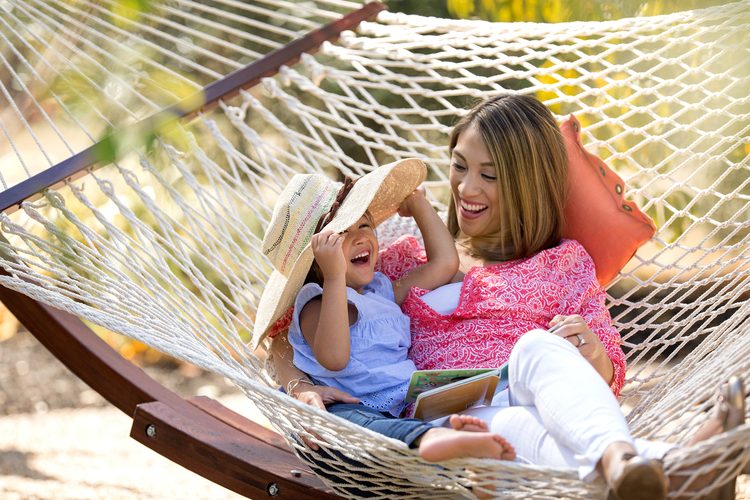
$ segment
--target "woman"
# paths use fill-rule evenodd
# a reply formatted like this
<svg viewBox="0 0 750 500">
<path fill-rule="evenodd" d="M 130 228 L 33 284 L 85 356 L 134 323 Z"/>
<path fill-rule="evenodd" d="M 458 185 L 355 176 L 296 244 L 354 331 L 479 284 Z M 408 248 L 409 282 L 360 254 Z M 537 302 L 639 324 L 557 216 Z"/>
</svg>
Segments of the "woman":
<svg viewBox="0 0 750 500">
<path fill-rule="evenodd" d="M 596 280 L 593 261 L 578 242 L 561 239 L 566 184 L 567 160 L 563 139 L 551 113 L 542 103 L 529 96 L 504 95 L 480 103 L 456 125 L 451 137 L 449 228 L 455 240 L 461 266 L 451 283 L 430 292 L 412 287 L 401 308 L 411 317 L 412 344 L 410 354 L 418 369 L 439 369 L 499 366 L 509 361 L 510 392 L 498 393 L 492 407 L 472 409 L 470 414 L 479 416 L 513 445 L 519 458 L 541 465 L 576 467 L 582 479 L 592 478 L 598 469 L 619 498 L 664 498 L 668 486 L 659 460 L 672 445 L 632 439 L 615 397 L 625 380 L 625 359 L 605 305 L 605 294 Z M 320 407 L 333 402 L 352 402 L 352 397 L 332 389 L 312 386 L 291 365 L 288 343 L 275 339 L 271 348 L 278 376 L 295 398 Z M 381 270 L 394 280 L 424 262 L 424 253 L 415 239 L 406 237 L 381 254 Z"/>
</svg>

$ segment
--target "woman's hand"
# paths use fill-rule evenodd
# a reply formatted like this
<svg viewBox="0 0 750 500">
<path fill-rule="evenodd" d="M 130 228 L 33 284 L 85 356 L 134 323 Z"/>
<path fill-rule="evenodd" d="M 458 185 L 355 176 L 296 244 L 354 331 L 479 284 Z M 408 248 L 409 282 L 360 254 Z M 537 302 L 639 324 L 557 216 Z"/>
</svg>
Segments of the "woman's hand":
<svg viewBox="0 0 750 500">
<path fill-rule="evenodd" d="M 557 315 L 549 322 L 549 332 L 554 334 L 570 342 L 587 359 L 593 358 L 597 353 L 604 352 L 604 347 L 598 336 L 594 334 L 580 315 L 562 316 L 564 315 Z"/>
<path fill-rule="evenodd" d="M 398 209 L 398 214 L 402 217 L 412 217 L 414 212 L 414 207 L 420 203 L 429 203 L 426 198 L 425 193 L 425 187 L 420 186 L 410 194 L 400 205 Z"/>
<path fill-rule="evenodd" d="M 306 374 L 297 369 L 293 364 L 293 349 L 287 338 L 288 332 L 284 331 L 273 338 L 270 349 L 270 358 L 274 368 L 278 382 L 284 387 L 288 395 L 306 404 L 325 410 L 325 405 L 336 402 L 349 403 L 359 403 L 358 399 L 340 390 L 330 387 L 313 385 L 309 380 Z M 307 446 L 314 450 L 318 450 L 318 445 L 303 436 L 301 437 Z"/>
<path fill-rule="evenodd" d="M 570 342 L 575 347 L 576 347 L 583 357 L 587 359 L 609 385 L 614 374 L 612 363 L 608 356 L 601 340 L 589 327 L 583 318 L 579 315 L 573 315 L 567 316 L 561 315 L 557 315 L 550 321 L 548 331 Z"/>
<path fill-rule="evenodd" d="M 338 402 L 345 403 L 359 403 L 359 399 L 354 397 L 343 391 L 332 387 L 306 384 L 299 384 L 289 395 L 304 403 L 318 408 L 325 411 L 326 409 L 325 405 Z M 300 437 L 309 448 L 313 450 L 318 450 L 319 446 L 306 436 L 302 435 Z M 317 440 L 321 439 L 318 435 L 308 430 Z"/>
<path fill-rule="evenodd" d="M 318 408 L 324 411 L 326 405 L 338 402 L 343 403 L 360 403 L 359 399 L 350 395 L 345 392 L 333 387 L 303 384 L 293 390 L 291 396 L 304 403 Z"/>
</svg>

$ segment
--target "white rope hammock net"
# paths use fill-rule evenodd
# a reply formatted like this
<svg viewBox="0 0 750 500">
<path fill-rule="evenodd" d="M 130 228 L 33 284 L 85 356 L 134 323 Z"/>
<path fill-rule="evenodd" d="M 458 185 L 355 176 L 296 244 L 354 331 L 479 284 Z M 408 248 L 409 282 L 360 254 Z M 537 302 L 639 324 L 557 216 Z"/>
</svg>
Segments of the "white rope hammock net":
<svg viewBox="0 0 750 500">
<path fill-rule="evenodd" d="M 313 465 L 339 493 L 423 498 L 473 495 L 480 492 L 516 496 L 588 498 L 604 493 L 604 482 L 580 483 L 575 471 L 486 460 L 453 460 L 437 465 L 425 463 L 403 445 L 283 396 L 264 369 L 264 355 L 247 348 L 257 302 L 271 268 L 258 248 L 276 196 L 295 172 L 359 175 L 398 158 L 420 157 L 430 165 L 429 191 L 438 209 L 446 199 L 449 127 L 479 99 L 510 91 L 536 95 L 561 119 L 574 112 L 583 125 L 584 143 L 622 176 L 631 189 L 625 194 L 656 220 L 658 232 L 608 288 L 612 315 L 630 365 L 621 400 L 635 436 L 683 443 L 707 417 L 717 385 L 733 374 L 750 375 L 750 98 L 750 2 L 742 1 L 719 7 L 650 18 L 552 24 L 459 21 L 384 13 L 316 53 L 200 116 L 158 136 L 151 149 L 131 153 L 2 217 L 1 265 L 13 275 L 0 277 L 1 284 L 224 376 L 235 382 L 298 452 L 306 451 L 294 435 L 316 433 L 329 453 Z M 245 64 L 360 5 L 343 1 L 293 2 L 177 1 L 159 3 L 140 20 L 110 15 L 111 2 L 5 0 L 0 18 L 0 66 L 8 75 L 0 89 L 1 190 L 9 188 L 95 142 L 105 128 L 138 120 Z M 668 455 L 666 471 L 694 478 L 710 469 L 718 472 L 715 486 L 733 479 L 750 459 L 750 424 Z M 379 231 L 384 241 L 405 232 L 404 222 L 395 221 Z"/>
</svg>

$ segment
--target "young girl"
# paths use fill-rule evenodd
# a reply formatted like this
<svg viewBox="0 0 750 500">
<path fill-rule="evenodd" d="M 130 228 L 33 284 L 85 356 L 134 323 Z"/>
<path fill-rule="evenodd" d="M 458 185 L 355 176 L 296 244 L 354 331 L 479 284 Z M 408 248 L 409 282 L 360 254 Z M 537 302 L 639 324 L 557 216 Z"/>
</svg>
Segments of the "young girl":
<svg viewBox="0 0 750 500">
<path fill-rule="evenodd" d="M 314 193 L 332 191 L 333 183 L 322 176 L 302 176 L 287 187 L 275 209 L 270 228 L 282 224 L 285 232 L 310 241 L 298 258 L 293 251 L 282 252 L 286 259 L 300 260 L 305 251 L 313 253 L 314 262 L 300 267 L 308 269 L 306 283 L 296 295 L 289 340 L 294 350 L 294 364 L 317 384 L 329 385 L 348 392 L 360 400 L 358 404 L 338 403 L 327 406 L 328 411 L 367 428 L 419 448 L 420 456 L 429 461 L 439 461 L 457 457 L 514 458 L 513 448 L 499 435 L 487 432 L 487 425 L 477 418 L 454 414 L 448 420 L 452 428 L 439 427 L 417 419 L 399 419 L 414 365 L 407 357 L 410 344 L 409 319 L 398 307 L 412 286 L 431 289 L 447 283 L 457 272 L 458 258 L 452 237 L 421 191 L 415 188 L 424 179 L 425 165 L 419 160 L 406 160 L 379 169 L 359 179 L 347 194 L 348 184 L 342 188 L 329 208 L 314 214 L 302 214 L 300 199 L 308 198 L 310 203 L 316 203 Z M 374 228 L 397 209 L 401 216 L 413 216 L 424 237 L 427 263 L 393 283 L 381 273 L 374 272 L 379 248 Z M 285 238 L 268 234 L 264 242 L 270 247 Z M 343 226 L 343 220 L 355 222 Z M 314 226 L 310 221 L 321 220 Z"/>
</svg>

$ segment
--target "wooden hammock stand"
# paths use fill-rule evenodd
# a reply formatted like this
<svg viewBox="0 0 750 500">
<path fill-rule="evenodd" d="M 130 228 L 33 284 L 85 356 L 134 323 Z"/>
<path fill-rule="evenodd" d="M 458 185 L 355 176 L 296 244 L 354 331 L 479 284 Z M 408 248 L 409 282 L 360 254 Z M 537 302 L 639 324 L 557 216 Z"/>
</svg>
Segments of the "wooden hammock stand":
<svg viewBox="0 0 750 500">
<path fill-rule="evenodd" d="M 130 436 L 167 458 L 216 483 L 247 497 L 338 498 L 307 466 L 296 457 L 280 435 L 228 409 L 219 403 L 206 397 L 183 398 L 164 387 L 114 351 L 77 317 L 48 306 L 0 285 L 0 300 L 35 337 L 76 375 L 111 403 L 133 419 Z M 313 52 L 325 41 L 336 39 L 343 31 L 355 29 L 358 24 L 386 8 L 381 2 L 373 2 L 330 23 L 205 87 L 199 101 L 191 97 L 132 126 L 127 130 L 151 130 L 151 123 L 160 123 L 164 117 L 184 118 L 204 110 L 276 73 L 282 65 L 294 64 L 304 52 Z M 98 165 L 97 150 L 98 143 L 1 193 L 0 210 L 9 213 L 19 208 L 22 202 L 39 197 L 41 192 L 83 176 Z M 188 104 L 200 101 L 200 106 Z"/>
</svg>

